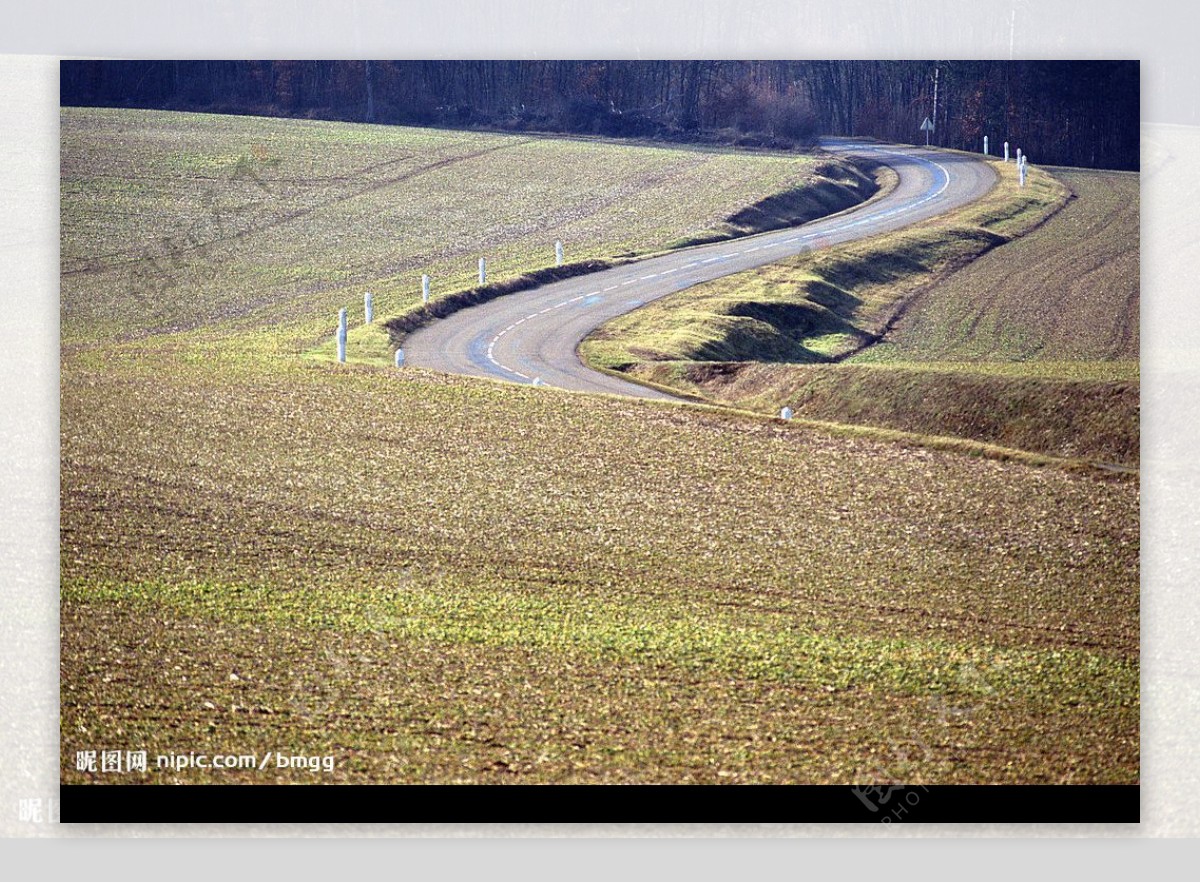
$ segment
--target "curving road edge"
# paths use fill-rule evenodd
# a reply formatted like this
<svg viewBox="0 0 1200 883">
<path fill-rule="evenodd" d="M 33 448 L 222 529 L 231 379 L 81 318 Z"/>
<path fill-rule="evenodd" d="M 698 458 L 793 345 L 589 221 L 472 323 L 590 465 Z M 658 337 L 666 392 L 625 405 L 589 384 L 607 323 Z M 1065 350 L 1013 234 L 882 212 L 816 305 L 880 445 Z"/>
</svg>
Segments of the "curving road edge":
<svg viewBox="0 0 1200 883">
<path fill-rule="evenodd" d="M 843 139 L 825 139 L 821 146 L 830 152 L 871 158 L 894 169 L 900 181 L 890 193 L 844 212 L 800 226 L 681 250 L 507 296 L 457 312 L 413 333 L 405 343 L 406 363 L 435 370 L 526 383 L 538 383 L 575 391 L 614 393 L 645 398 L 673 399 L 669 394 L 587 368 L 576 355 L 579 343 L 599 325 L 648 302 L 695 285 L 815 249 L 878 235 L 954 210 L 985 195 L 995 184 L 998 177 L 986 161 L 963 154 L 905 146 L 873 144 Z"/>
</svg>

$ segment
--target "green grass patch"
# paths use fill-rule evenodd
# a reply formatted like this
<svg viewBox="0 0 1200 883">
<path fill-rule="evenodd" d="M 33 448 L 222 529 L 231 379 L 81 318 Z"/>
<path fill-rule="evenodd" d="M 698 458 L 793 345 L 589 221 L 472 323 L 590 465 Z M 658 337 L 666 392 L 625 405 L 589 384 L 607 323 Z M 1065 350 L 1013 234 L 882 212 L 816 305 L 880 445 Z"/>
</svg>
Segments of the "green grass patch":
<svg viewBox="0 0 1200 883">
<path fill-rule="evenodd" d="M 580 783 L 981 782 L 1124 782 L 1137 767 L 1137 742 L 1122 737 L 1138 714 L 1136 706 L 1105 708 L 1068 704 L 1037 714 L 1003 688 L 1004 668 L 991 662 L 959 669 L 954 691 L 916 696 L 890 693 L 874 684 L 861 688 L 812 687 L 793 680 L 747 679 L 679 670 L 650 661 L 605 662 L 598 654 L 405 640 L 378 630 L 341 631 L 180 617 L 170 607 L 154 606 L 154 626 L 146 628 L 144 604 L 112 601 L 78 604 L 64 611 L 64 628 L 80 636 L 64 653 L 65 664 L 87 675 L 63 686 L 63 730 L 103 742 L 137 743 L 151 755 L 192 750 L 332 755 L 336 764 L 329 774 L 287 769 L 158 771 L 123 775 L 123 781 L 193 783 Z M 71 736 L 62 744 L 64 782 L 96 781 L 98 777 L 75 770 Z"/>
<path fill-rule="evenodd" d="M 378 322 L 369 325 L 364 324 L 348 327 L 347 338 L 347 362 L 352 364 L 369 365 L 384 367 L 394 364 L 394 351 L 393 340 L 385 325 Z M 328 362 L 336 361 L 337 355 L 337 342 L 335 337 L 302 354 L 301 358 L 309 361 Z"/>
<path fill-rule="evenodd" d="M 1012 701 L 1035 707 L 1059 703 L 1116 709 L 1138 705 L 1138 668 L 1130 661 L 1072 650 L 1018 650 L 917 639 L 890 639 L 836 631 L 823 633 L 798 628 L 784 617 L 763 616 L 758 626 L 746 624 L 745 617 L 710 608 L 702 618 L 679 597 L 663 603 L 616 604 L 599 597 L 573 597 L 563 588 L 531 594 L 527 585 L 496 582 L 481 588 L 452 577 L 438 576 L 427 586 L 402 583 L 395 588 L 350 591 L 334 586 L 278 590 L 261 585 L 127 583 L 65 584 L 62 597 L 69 602 L 134 602 L 145 610 L 159 610 L 231 624 L 272 624 L 346 632 L 374 632 L 409 641 L 519 648 L 532 652 L 580 652 L 611 662 L 651 662 L 697 674 L 800 682 L 811 687 L 842 690 L 880 689 L 889 693 L 962 697 L 1003 687 Z M 991 684 L 976 677 L 979 669 L 992 670 Z"/>
</svg>

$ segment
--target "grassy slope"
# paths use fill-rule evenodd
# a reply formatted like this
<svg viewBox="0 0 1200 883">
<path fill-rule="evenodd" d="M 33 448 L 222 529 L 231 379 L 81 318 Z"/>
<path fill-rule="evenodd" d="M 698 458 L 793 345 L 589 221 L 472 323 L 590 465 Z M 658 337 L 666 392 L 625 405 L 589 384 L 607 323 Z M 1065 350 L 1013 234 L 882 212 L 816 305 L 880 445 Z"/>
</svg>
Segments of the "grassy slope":
<svg viewBox="0 0 1200 883">
<path fill-rule="evenodd" d="M 70 108 L 62 110 L 62 339 L 69 344 L 214 325 L 243 330 L 283 322 L 294 332 L 293 349 L 327 339 L 338 307 L 348 306 L 357 320 L 365 287 L 374 292 L 378 317 L 400 314 L 420 303 L 420 274 L 431 274 L 435 298 L 474 284 L 478 256 L 489 257 L 489 278 L 501 280 L 553 263 L 553 242 L 561 238 L 569 261 L 626 256 L 658 249 L 672 240 L 730 233 L 729 218 L 750 205 L 809 183 L 819 164 L 811 158 L 697 149 L 663 149 L 578 140 L 191 114 Z M 379 341 L 366 334 L 361 349 L 372 352 Z"/>
<path fill-rule="evenodd" d="M 62 745 L 65 781 L 87 780 L 73 769 L 74 750 L 114 746 L 163 751 L 335 753 L 339 770 L 325 781 L 844 781 L 885 778 L 927 781 L 1134 781 L 1138 776 L 1137 483 L 970 458 L 728 413 L 291 358 L 338 300 L 337 287 L 263 289 L 261 309 L 242 310 L 252 271 L 307 254 L 322 274 L 336 267 L 336 249 L 321 239 L 320 209 L 286 237 L 269 232 L 214 264 L 209 283 L 183 274 L 161 320 L 136 318 L 128 290 L 65 278 L 62 387 Z M 227 154 L 282 125 L 300 152 L 311 125 L 311 174 L 324 180 L 361 162 L 329 143 L 384 136 L 367 127 L 114 113 L 64 113 L 64 189 L 92 195 L 64 198 L 64 264 L 136 239 L 150 220 L 172 230 L 171 206 L 186 214 L 199 171 L 158 178 L 153 194 L 99 189 L 80 150 L 103 168 L 123 149 L 169 168 L 176 145 L 202 142 L 206 124 Z M 310 773 L 271 770 L 262 774 L 182 772 L 179 781 L 312 781 Z M 193 328 L 184 335 L 147 334 L 160 320 Z M 382 188 L 380 203 L 403 202 L 404 187 Z M 375 235 L 368 225 L 346 240 L 349 251 Z"/>
<path fill-rule="evenodd" d="M 1069 187 L 1075 198 L 1037 231 L 979 259 L 921 295 L 884 341 L 856 358 L 855 362 L 1074 362 L 1082 373 L 1093 362 L 1102 371 L 1117 362 L 1136 378 L 1139 349 L 1139 176 L 1135 173 L 1056 169 L 1052 173 Z"/>
<path fill-rule="evenodd" d="M 1100 367 L 1088 362 L 1079 378 L 1070 364 L 1057 363 L 1041 370 L 1007 372 L 973 363 L 887 364 L 782 365 L 757 362 L 658 365 L 640 368 L 642 375 L 700 395 L 765 413 L 776 413 L 784 402 L 803 418 L 894 429 L 924 435 L 953 436 L 1012 449 L 1111 464 L 1137 464 L 1139 457 L 1139 397 L 1137 383 L 1128 381 L 1125 366 L 1117 364 L 1108 379 L 1099 379 Z"/>
<path fill-rule="evenodd" d="M 864 248 L 897 250 L 905 272 L 882 286 L 847 284 L 812 258 L 726 279 L 693 301 L 681 296 L 656 315 L 647 310 L 607 327 L 586 353 L 647 379 L 774 414 L 784 403 L 806 418 L 890 427 L 920 433 L 950 435 L 1056 455 L 1130 464 L 1138 461 L 1137 314 L 1138 300 L 1137 175 L 1055 170 L 1076 197 L 1042 225 L 948 274 L 937 268 L 951 253 L 938 246 L 939 224 Z M 795 334 L 781 333 L 777 324 L 756 334 L 724 335 L 699 347 L 661 345 L 699 336 L 691 327 L 681 331 L 671 312 L 683 313 L 710 335 L 729 323 L 731 312 L 743 326 L 782 303 L 794 312 L 819 313 L 823 320 Z M 940 222 L 940 230 L 995 229 L 993 209 L 974 207 L 955 223 Z M 879 266 L 881 262 L 852 249 L 827 259 Z M 839 364 L 817 364 L 847 348 L 872 344 Z M 1005 221 L 1012 233 L 1040 217 L 1032 211 Z M 1045 191 L 1047 208 L 1057 204 L 1045 175 L 1034 170 Z M 882 317 L 895 318 L 882 341 L 874 342 Z M 833 311 L 812 307 L 813 301 L 836 304 Z M 808 365 L 765 364 L 779 359 Z M 914 251 L 913 240 L 934 246 Z M 984 240 L 964 237 L 967 248 Z M 697 365 L 681 360 L 725 362 Z"/>
</svg>

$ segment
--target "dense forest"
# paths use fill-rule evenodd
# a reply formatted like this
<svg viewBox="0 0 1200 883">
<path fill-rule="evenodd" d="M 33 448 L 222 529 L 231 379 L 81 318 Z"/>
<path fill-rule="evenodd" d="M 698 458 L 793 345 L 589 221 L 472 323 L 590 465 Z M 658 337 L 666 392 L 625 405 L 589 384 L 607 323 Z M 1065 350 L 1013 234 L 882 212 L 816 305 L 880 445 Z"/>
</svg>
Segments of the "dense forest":
<svg viewBox="0 0 1200 883">
<path fill-rule="evenodd" d="M 64 105 L 121 106 L 439 126 L 568 132 L 779 147 L 804 146 L 824 134 L 857 135 L 918 144 L 925 140 L 919 126 L 927 116 L 936 124 L 931 139 L 935 145 L 978 150 L 987 134 L 996 152 L 1004 139 L 1021 146 L 1039 163 L 1134 170 L 1139 164 L 1139 63 L 1096 61 L 246 61 L 62 61 L 61 100 Z"/>
</svg>

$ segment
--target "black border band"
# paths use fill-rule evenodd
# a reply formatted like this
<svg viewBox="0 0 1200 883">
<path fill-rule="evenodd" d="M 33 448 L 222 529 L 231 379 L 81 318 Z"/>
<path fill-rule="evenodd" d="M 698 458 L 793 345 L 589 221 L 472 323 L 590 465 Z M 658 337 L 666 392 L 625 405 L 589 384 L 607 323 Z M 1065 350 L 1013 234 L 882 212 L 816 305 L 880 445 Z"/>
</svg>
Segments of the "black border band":
<svg viewBox="0 0 1200 883">
<path fill-rule="evenodd" d="M 336 823 L 477 823 L 500 822 L 545 823 L 846 823 L 1137 823 L 1140 819 L 1140 785 L 955 785 L 857 786 L 811 785 L 174 785 L 62 785 L 60 820 L 65 823 Z"/>
</svg>

